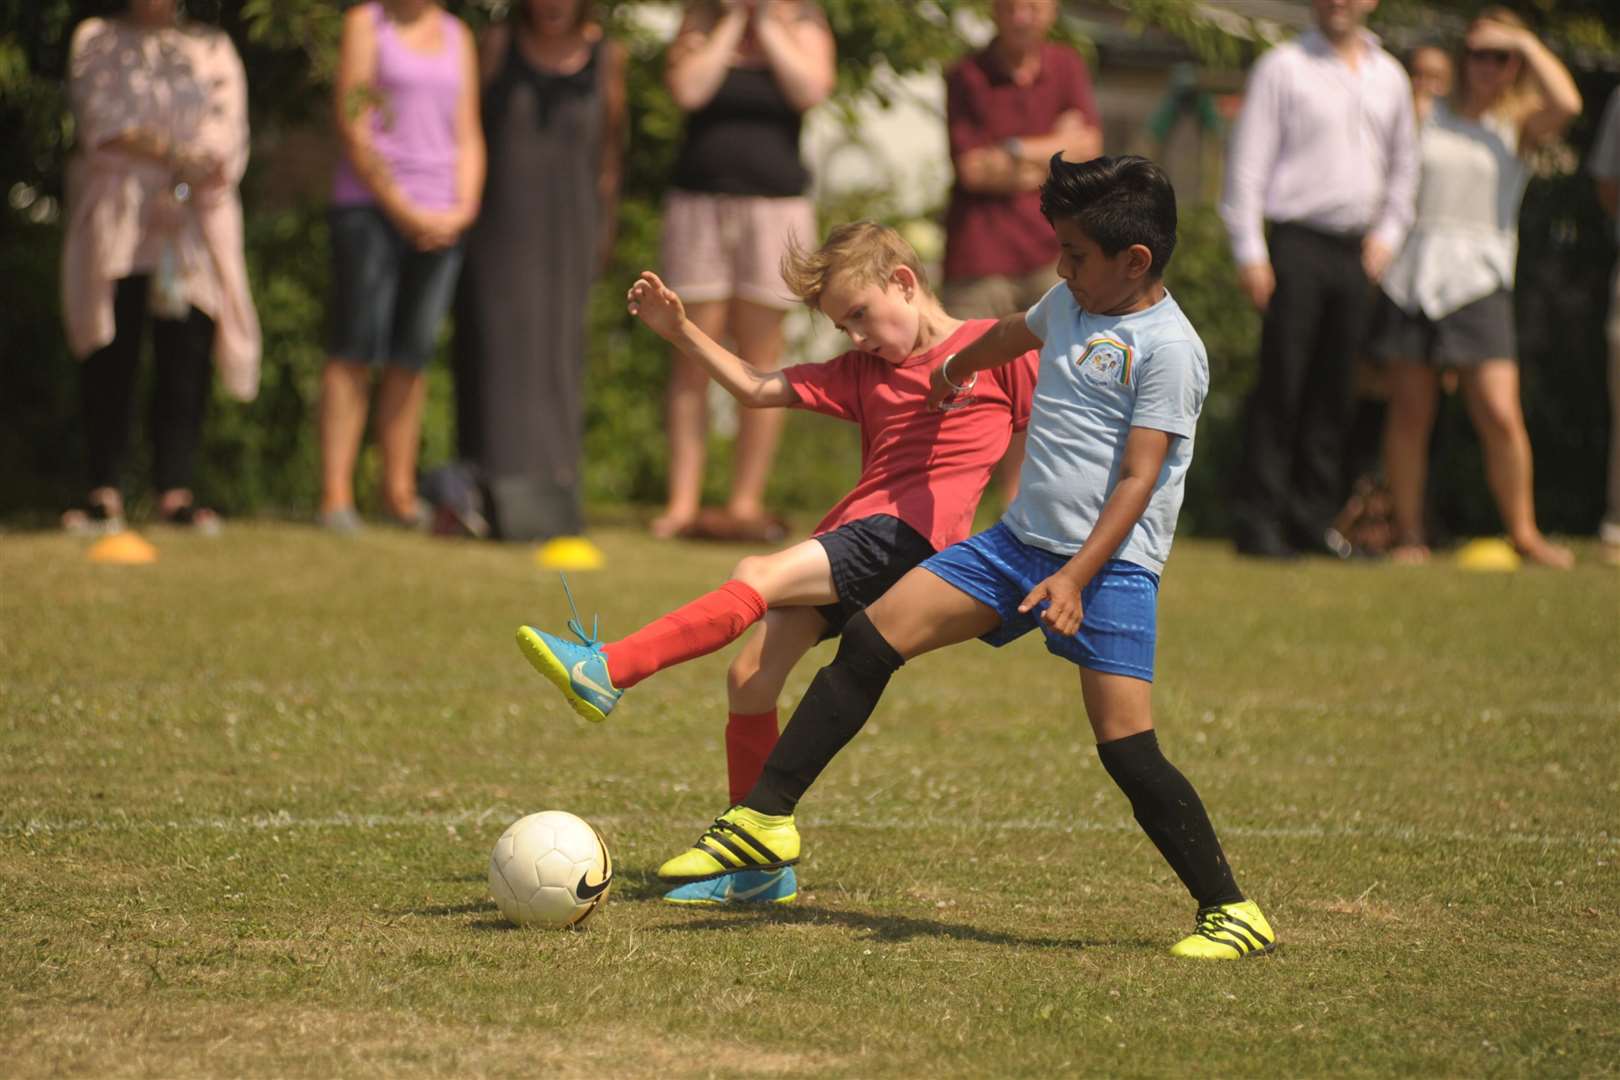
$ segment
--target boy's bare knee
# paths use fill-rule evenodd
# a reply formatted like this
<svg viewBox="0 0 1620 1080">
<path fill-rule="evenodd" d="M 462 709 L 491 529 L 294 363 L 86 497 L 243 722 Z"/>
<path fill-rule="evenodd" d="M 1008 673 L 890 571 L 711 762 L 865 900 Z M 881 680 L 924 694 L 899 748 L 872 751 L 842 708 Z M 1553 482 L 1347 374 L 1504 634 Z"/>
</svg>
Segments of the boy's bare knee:
<svg viewBox="0 0 1620 1080">
<path fill-rule="evenodd" d="M 762 587 L 768 580 L 771 564 L 768 556 L 747 556 L 740 560 L 731 573 L 732 579 L 739 581 L 758 591 L 764 592 Z"/>
</svg>

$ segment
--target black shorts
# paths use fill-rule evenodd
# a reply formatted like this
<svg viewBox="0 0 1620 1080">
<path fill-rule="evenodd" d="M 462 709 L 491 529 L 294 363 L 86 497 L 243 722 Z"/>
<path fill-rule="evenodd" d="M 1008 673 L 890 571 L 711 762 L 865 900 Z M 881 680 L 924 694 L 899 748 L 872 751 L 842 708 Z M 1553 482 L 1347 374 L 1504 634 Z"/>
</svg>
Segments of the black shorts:
<svg viewBox="0 0 1620 1080">
<path fill-rule="evenodd" d="M 1380 361 L 1417 363 L 1440 368 L 1473 366 L 1490 359 L 1517 359 L 1516 334 L 1512 292 L 1500 289 L 1435 320 L 1422 313 L 1408 313 L 1380 291 L 1374 332 L 1369 352 Z"/>
<path fill-rule="evenodd" d="M 332 290 L 327 351 L 334 358 L 361 364 L 387 364 L 420 372 L 436 351 L 439 332 L 450 306 L 463 257 L 463 244 L 432 251 L 417 251 L 375 206 L 338 206 L 329 211 L 332 263 Z"/>
<path fill-rule="evenodd" d="M 904 522 L 890 515 L 874 515 L 847 523 L 813 538 L 822 545 L 828 555 L 834 587 L 840 599 L 836 603 L 816 607 L 828 625 L 821 641 L 839 635 L 850 618 L 876 600 L 913 568 L 937 552 L 928 540 Z"/>
</svg>

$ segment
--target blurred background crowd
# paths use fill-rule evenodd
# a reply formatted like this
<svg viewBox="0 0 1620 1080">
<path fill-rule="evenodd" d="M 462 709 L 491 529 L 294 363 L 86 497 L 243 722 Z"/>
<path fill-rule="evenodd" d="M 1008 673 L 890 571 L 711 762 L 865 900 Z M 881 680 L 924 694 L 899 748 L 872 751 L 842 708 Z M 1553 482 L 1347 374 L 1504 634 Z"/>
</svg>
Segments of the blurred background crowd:
<svg viewBox="0 0 1620 1080">
<path fill-rule="evenodd" d="M 1142 153 L 1164 163 L 1178 189 L 1182 238 L 1167 283 L 1206 340 L 1213 377 L 1181 528 L 1231 539 L 1250 557 L 1376 555 L 1417 563 L 1456 537 L 1502 532 L 1527 560 L 1567 566 L 1571 550 L 1547 535 L 1601 535 L 1605 556 L 1620 561 L 1620 283 L 1614 271 L 1620 164 L 1620 15 L 1609 0 L 1486 5 L 1468 0 L 918 0 L 697 0 L 367 0 L 2 0 L 0 259 L 9 296 L 0 309 L 0 519 L 98 533 L 133 518 L 214 532 L 234 515 L 298 516 L 341 535 L 379 524 L 526 540 L 584 532 L 591 507 L 635 506 L 655 536 L 761 541 L 785 535 L 784 514 L 829 506 L 857 472 L 859 448 L 849 430 L 808 415 L 734 414 L 696 366 L 632 327 L 622 296 L 637 271 L 655 267 L 684 295 L 694 320 L 760 368 L 830 357 L 843 346 L 788 299 L 775 268 L 790 235 L 812 244 L 828 225 L 864 216 L 896 224 L 926 259 L 951 313 L 970 318 L 1025 308 L 1055 281 L 1055 247 L 1035 195 L 1051 154 Z M 1012 496 L 1021 449 L 1013 446 L 990 503 Z"/>
</svg>

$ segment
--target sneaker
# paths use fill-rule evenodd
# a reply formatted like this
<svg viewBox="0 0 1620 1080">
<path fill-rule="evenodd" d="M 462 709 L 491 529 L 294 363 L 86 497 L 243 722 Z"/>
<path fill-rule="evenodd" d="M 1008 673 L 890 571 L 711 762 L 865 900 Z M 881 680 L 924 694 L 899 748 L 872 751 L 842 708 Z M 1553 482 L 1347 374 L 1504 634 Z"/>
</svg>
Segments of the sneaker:
<svg viewBox="0 0 1620 1080">
<path fill-rule="evenodd" d="M 730 874 L 738 869 L 767 870 L 790 866 L 799 860 L 800 840 L 792 815 L 767 815 L 739 805 L 723 813 L 691 848 L 663 864 L 658 871 L 660 879 L 673 883 L 699 882 Z"/>
<path fill-rule="evenodd" d="M 517 631 L 517 642 L 532 666 L 561 691 L 576 713 L 593 722 L 602 722 L 624 694 L 613 686 L 599 640 L 580 634 L 581 645 L 524 625 Z"/>
<path fill-rule="evenodd" d="M 599 635 L 599 621 L 594 617 L 592 633 L 586 636 L 565 574 L 559 574 L 572 615 L 566 626 L 580 640 L 577 644 L 528 626 L 520 627 L 517 633 L 518 644 L 533 667 L 560 690 L 576 713 L 593 722 L 602 722 L 624 694 L 612 684 Z"/>
<path fill-rule="evenodd" d="M 330 533 L 343 536 L 354 536 L 363 531 L 364 525 L 357 511 L 352 506 L 319 512 L 316 517 L 317 526 Z"/>
<path fill-rule="evenodd" d="M 1276 936 L 1256 904 L 1252 900 L 1203 908 L 1198 911 L 1195 932 L 1172 946 L 1171 955 L 1191 958 L 1225 960 L 1238 959 L 1271 952 L 1276 946 Z"/>
<path fill-rule="evenodd" d="M 769 871 L 740 871 L 682 885 L 672 890 L 663 897 L 665 902 L 684 905 L 759 904 L 768 903 L 785 904 L 793 901 L 797 895 L 796 874 L 791 866 Z"/>
</svg>

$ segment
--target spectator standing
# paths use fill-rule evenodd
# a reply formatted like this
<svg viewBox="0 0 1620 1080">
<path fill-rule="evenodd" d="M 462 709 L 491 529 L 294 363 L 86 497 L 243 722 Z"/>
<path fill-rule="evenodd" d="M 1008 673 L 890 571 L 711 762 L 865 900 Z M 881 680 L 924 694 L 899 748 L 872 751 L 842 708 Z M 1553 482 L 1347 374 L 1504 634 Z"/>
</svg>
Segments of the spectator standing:
<svg viewBox="0 0 1620 1080">
<path fill-rule="evenodd" d="M 1234 501 L 1237 550 L 1250 556 L 1279 557 L 1325 549 L 1328 528 L 1343 502 L 1343 441 L 1351 403 L 1352 363 L 1372 311 L 1372 290 L 1409 227 L 1417 172 L 1411 87 L 1404 69 L 1362 25 L 1377 0 L 1312 0 L 1316 28 L 1265 53 L 1253 68 L 1232 140 L 1220 211 L 1231 241 L 1241 288 L 1264 317 L 1257 381 L 1247 404 L 1243 458 Z"/>
<path fill-rule="evenodd" d="M 823 11 L 810 0 L 702 0 L 689 4 L 666 60 L 666 84 L 688 120 L 665 202 L 662 261 L 666 283 L 685 299 L 688 316 L 705 334 L 720 341 L 729 335 L 743 361 L 764 372 L 781 366 L 784 314 L 796 303 L 783 285 L 778 268 L 791 236 L 806 244 L 819 235 L 799 143 L 803 114 L 830 95 L 836 80 L 834 41 Z M 650 529 L 660 537 L 703 534 L 751 540 L 779 540 L 785 529 L 766 513 L 764 495 L 784 416 L 781 410 L 747 410 L 739 418 L 730 494 L 723 515 L 704 524 L 699 518 L 708 426 L 707 371 L 677 350 L 672 359 L 666 418 L 670 451 L 667 504 Z"/>
<path fill-rule="evenodd" d="M 1612 294 L 1606 330 L 1608 349 L 1608 382 L 1610 402 L 1610 449 L 1608 469 L 1606 512 L 1599 530 L 1604 561 L 1620 565 L 1620 265 L 1617 265 L 1612 281 Z M 1588 167 L 1595 180 L 1600 205 L 1617 226 L 1616 239 L 1620 243 L 1620 87 L 1609 98 Z"/>
<path fill-rule="evenodd" d="M 130 440 L 136 378 L 148 325 L 152 331 L 155 373 L 149 425 L 160 521 L 213 531 L 218 515 L 196 504 L 191 486 L 214 365 L 229 395 L 251 401 L 259 387 L 260 329 L 249 290 L 243 247 L 242 211 L 237 188 L 248 158 L 247 83 L 239 56 L 223 31 L 179 18 L 175 0 L 131 0 L 122 16 L 84 19 L 75 30 L 70 47 L 68 94 L 75 122 L 76 148 L 68 164 L 66 221 L 61 280 L 65 327 L 71 353 L 82 360 L 81 404 L 87 439 L 90 489 L 85 506 L 65 513 L 62 523 L 72 531 L 114 531 L 123 524 L 122 474 Z"/>
<path fill-rule="evenodd" d="M 1397 559 L 1414 563 L 1428 557 L 1421 521 L 1429 442 L 1439 394 L 1440 368 L 1456 367 L 1467 410 L 1483 446 L 1487 481 L 1513 545 L 1527 560 L 1564 569 L 1574 561 L 1568 549 L 1549 543 L 1536 525 L 1532 481 L 1532 453 L 1521 407 L 1513 297 L 1520 203 L 1530 174 L 1523 155 L 1559 135 L 1581 109 L 1581 98 L 1568 71 L 1511 11 L 1487 7 L 1468 30 L 1457 92 L 1452 102 L 1436 102 L 1421 135 L 1421 174 L 1414 227 L 1383 281 L 1382 317 L 1373 352 L 1390 364 L 1390 407 L 1385 436 L 1385 464 L 1393 500 Z"/>
<path fill-rule="evenodd" d="M 483 131 L 489 159 L 479 219 L 469 234 L 456 321 L 456 389 L 460 457 L 475 464 L 487 490 L 495 533 L 508 540 L 578 534 L 583 529 L 580 465 L 583 438 L 587 308 L 591 285 L 611 254 L 614 239 L 626 113 L 624 49 L 605 39 L 585 0 L 519 0 L 508 19 L 489 28 L 480 44 Z"/>
<path fill-rule="evenodd" d="M 452 299 L 462 257 L 461 236 L 476 217 L 484 179 L 485 153 L 479 116 L 476 48 L 466 25 L 430 0 L 370 0 L 345 13 L 334 100 L 335 118 L 346 150 L 334 177 L 330 223 L 333 265 L 329 358 L 323 370 L 319 422 L 322 463 L 321 525 L 344 534 L 360 528 L 353 495 L 353 473 L 365 427 L 374 365 L 382 367 L 377 406 L 378 439 L 383 459 L 382 502 L 388 518 L 410 527 L 425 527 L 428 514 L 416 494 L 416 466 L 427 386 L 423 370 L 434 352 L 438 331 Z"/>
<path fill-rule="evenodd" d="M 1071 162 L 1086 162 L 1101 153 L 1100 121 L 1088 67 L 1074 49 L 1048 41 L 1058 13 L 1057 0 L 995 0 L 991 13 L 997 33 L 986 48 L 963 59 L 946 76 L 948 133 L 955 180 L 946 217 L 946 251 L 941 299 L 946 309 L 958 318 L 996 318 L 1032 307 L 1057 281 L 1058 240 L 1040 210 L 1039 189 L 1047 177 L 1049 158 L 1058 152 Z M 1005 503 L 1016 497 L 1018 473 L 1024 455 L 1025 433 L 1017 432 L 997 473 Z"/>
</svg>

